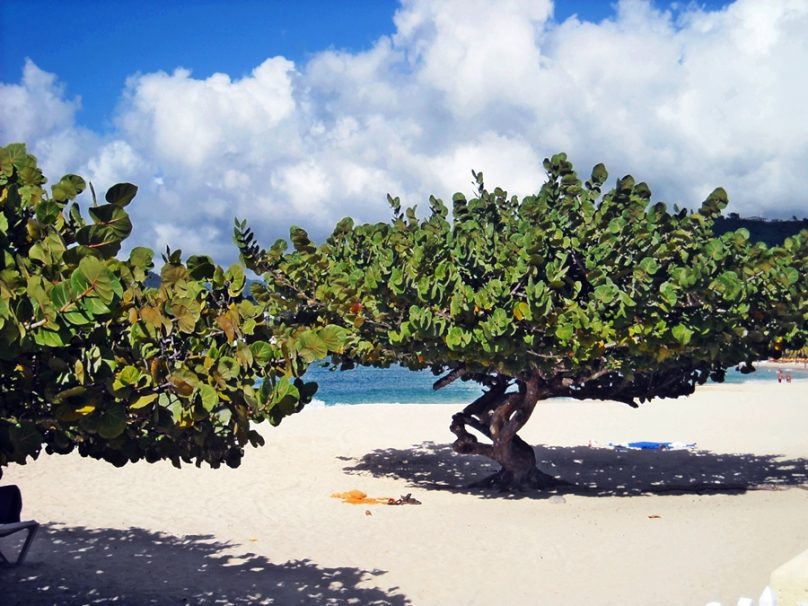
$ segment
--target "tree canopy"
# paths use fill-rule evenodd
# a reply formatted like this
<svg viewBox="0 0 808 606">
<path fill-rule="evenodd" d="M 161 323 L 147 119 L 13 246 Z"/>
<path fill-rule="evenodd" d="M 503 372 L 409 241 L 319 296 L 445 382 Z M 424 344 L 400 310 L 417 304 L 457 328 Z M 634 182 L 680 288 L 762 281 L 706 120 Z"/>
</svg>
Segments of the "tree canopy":
<svg viewBox="0 0 808 606">
<path fill-rule="evenodd" d="M 83 178 L 68 174 L 51 187 L 22 144 L 0 148 L 0 465 L 23 463 L 42 452 L 78 452 L 118 464 L 139 460 L 239 465 L 245 445 L 264 442 L 253 424 L 268 420 L 275 425 L 310 401 L 317 386 L 300 379 L 309 364 L 330 355 L 332 363 L 346 369 L 356 364 L 433 370 L 436 389 L 460 378 L 484 385 L 484 394 L 451 419 L 457 452 L 489 456 L 503 467 L 490 481 L 502 487 L 549 486 L 559 481 L 536 468 L 533 450 L 517 435 L 540 400 L 555 397 L 615 400 L 634 406 L 653 397 L 684 397 L 709 378 L 722 381 L 726 368 L 739 364 L 749 372 L 755 360 L 805 346 L 808 334 L 808 232 L 786 239 L 780 247 L 751 242 L 744 229 L 715 236 L 712 228 L 728 201 L 723 189 L 713 191 L 696 212 L 652 202 L 650 188 L 627 175 L 605 192 L 607 171 L 600 163 L 583 183 L 563 153 L 545 161 L 547 180 L 537 194 L 519 199 L 485 186 L 482 174 L 475 174 L 476 196 L 455 195 L 450 209 L 433 196 L 425 219 L 390 196 L 391 221 L 363 225 L 344 218 L 324 244 L 315 245 L 302 228 L 291 228 L 291 252 L 283 240 L 264 250 L 246 223 L 237 221 L 234 232 L 242 262 L 224 269 L 207 256 L 182 257 L 181 252 L 165 249 L 157 288 L 146 281 L 155 264 L 153 251 L 138 246 L 119 256 L 132 225 L 126 209 L 138 193 L 134 184 L 120 183 L 83 209 L 76 199 L 87 186 Z M 244 269 L 256 271 L 264 280 L 249 287 Z"/>
<path fill-rule="evenodd" d="M 715 237 L 711 227 L 728 203 L 723 189 L 713 191 L 696 212 L 652 202 L 649 186 L 626 175 L 604 193 L 607 171 L 600 163 L 583 183 L 563 153 L 545 161 L 547 180 L 538 193 L 519 200 L 499 188 L 486 190 L 482 174 L 475 174 L 478 191 L 472 199 L 455 193 L 451 218 L 444 202 L 431 197 L 429 216 L 419 219 L 414 208 L 402 209 L 399 198 L 388 198 L 394 214 L 388 223 L 355 225 L 351 218 L 341 221 L 325 244 L 316 247 L 301 228 L 292 228 L 293 251 L 285 254 L 282 241 L 264 251 L 244 224 L 236 224 L 236 236 L 245 264 L 259 273 L 286 304 L 288 321 L 337 323 L 350 331 L 344 351 L 333 359 L 346 368 L 356 363 L 383 366 L 396 362 L 412 369 L 430 368 L 439 378 L 436 388 L 458 378 L 477 381 L 487 388 L 483 396 L 452 418 L 456 451 L 490 456 L 502 465 L 502 471 L 490 480 L 502 486 L 549 485 L 556 480 L 536 470 L 533 451 L 517 436 L 539 400 L 552 397 L 617 400 L 633 406 L 652 398 L 686 396 L 709 378 L 722 381 L 726 368 L 739 364 L 748 372 L 755 360 L 779 354 L 787 342 L 799 347 L 805 342 L 808 313 L 808 233 L 787 239 L 781 247 L 753 244 L 743 229 Z"/>
<path fill-rule="evenodd" d="M 126 208 L 138 193 L 135 186 L 124 182 L 109 189 L 101 205 L 94 198 L 85 218 L 76 198 L 87 186 L 81 176 L 66 175 L 48 190 L 35 158 L 19 143 L 0 148 L 0 468 L 10 462 L 23 463 L 42 451 L 65 453 L 77 448 L 82 455 L 104 459 L 118 465 L 135 460 L 186 462 L 239 465 L 245 445 L 264 443 L 251 424 L 267 420 L 274 424 L 309 402 L 317 386 L 299 379 L 310 361 L 339 349 L 342 329 L 315 323 L 270 326 L 265 303 L 248 296 L 243 265 L 223 269 L 206 256 L 192 256 L 183 262 L 180 251 L 165 250 L 158 288 L 146 287 L 147 276 L 154 266 L 152 250 L 133 247 L 126 259 L 116 256 L 133 228 Z"/>
</svg>

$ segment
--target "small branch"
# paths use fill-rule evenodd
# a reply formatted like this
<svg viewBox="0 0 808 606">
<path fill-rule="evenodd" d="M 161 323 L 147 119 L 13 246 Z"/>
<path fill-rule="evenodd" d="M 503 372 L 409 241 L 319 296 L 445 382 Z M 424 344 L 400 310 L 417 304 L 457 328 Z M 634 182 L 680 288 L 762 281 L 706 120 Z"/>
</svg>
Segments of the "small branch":
<svg viewBox="0 0 808 606">
<path fill-rule="evenodd" d="M 529 355 L 542 359 L 547 359 L 557 361 L 560 359 L 557 355 L 543 354 L 537 352 L 529 349 L 525 351 Z"/>
<path fill-rule="evenodd" d="M 512 394 L 520 397 L 513 399 L 513 406 L 517 409 L 506 417 L 506 423 L 502 430 L 502 434 L 505 439 L 513 439 L 521 428 L 525 425 L 530 418 L 536 405 L 539 400 L 548 398 L 551 394 L 550 388 L 540 386 L 540 377 L 533 376 L 523 383 L 524 387 L 519 394 Z"/>
<path fill-rule="evenodd" d="M 527 281 L 527 277 L 524 275 L 519 278 L 513 288 L 511 289 L 510 294 L 511 297 L 515 297 L 518 292 L 525 286 L 525 282 Z"/>
<path fill-rule="evenodd" d="M 615 371 L 611 369 L 602 369 L 595 372 L 590 375 L 582 380 L 585 382 L 594 381 L 610 373 Z"/>
<path fill-rule="evenodd" d="M 525 397 L 523 393 L 511 393 L 506 395 L 502 401 L 495 409 L 490 422 L 491 434 L 493 440 L 507 441 L 513 436 L 507 431 L 503 432 L 503 429 L 511 422 L 512 415 L 517 408 L 523 401 Z"/>
<path fill-rule="evenodd" d="M 479 420 L 475 417 L 462 414 L 464 413 L 458 413 L 452 418 L 456 417 L 458 421 L 460 421 L 476 430 L 490 439 L 491 438 L 491 434 L 489 426 Z"/>
<path fill-rule="evenodd" d="M 445 387 L 464 375 L 466 371 L 465 367 L 460 367 L 451 371 L 445 376 L 441 378 L 433 383 L 433 390 L 436 391 Z"/>
<path fill-rule="evenodd" d="M 474 435 L 471 434 L 466 430 L 464 421 L 465 417 L 461 412 L 453 416 L 450 430 L 458 437 L 453 444 L 453 449 L 457 452 L 463 454 L 477 454 L 493 458 L 493 445 L 481 444 Z"/>
<path fill-rule="evenodd" d="M 463 410 L 463 414 L 466 415 L 481 417 L 483 412 L 496 408 L 499 402 L 499 398 L 504 394 L 507 388 L 507 382 L 503 381 L 492 386 L 490 390 L 486 392 L 469 405 Z"/>
<path fill-rule="evenodd" d="M 49 320 L 46 318 L 42 319 L 29 325 L 23 323 L 23 327 L 28 331 L 38 328 L 46 324 Z"/>
</svg>

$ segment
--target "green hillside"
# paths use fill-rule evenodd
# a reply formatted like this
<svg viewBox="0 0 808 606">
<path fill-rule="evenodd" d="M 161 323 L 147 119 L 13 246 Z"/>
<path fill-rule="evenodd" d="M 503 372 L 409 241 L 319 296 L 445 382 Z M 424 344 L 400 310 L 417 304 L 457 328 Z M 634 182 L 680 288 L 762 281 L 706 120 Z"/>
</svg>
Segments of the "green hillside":
<svg viewBox="0 0 808 606">
<path fill-rule="evenodd" d="M 769 220 L 757 217 L 747 218 L 741 218 L 735 213 L 730 213 L 728 217 L 719 217 L 715 222 L 713 230 L 718 235 L 745 227 L 750 233 L 751 241 L 761 241 L 770 246 L 782 244 L 787 237 L 795 235 L 802 230 L 808 230 L 808 218 L 800 220 L 795 218 L 788 220 Z"/>
</svg>

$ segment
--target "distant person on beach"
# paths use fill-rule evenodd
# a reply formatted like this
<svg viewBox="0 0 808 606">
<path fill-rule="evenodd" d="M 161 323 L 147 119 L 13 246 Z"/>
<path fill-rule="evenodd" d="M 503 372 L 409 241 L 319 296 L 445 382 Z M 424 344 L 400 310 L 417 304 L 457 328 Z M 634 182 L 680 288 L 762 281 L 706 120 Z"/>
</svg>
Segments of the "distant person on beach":
<svg viewBox="0 0 808 606">
<path fill-rule="evenodd" d="M 789 371 L 787 371 L 785 375 L 785 378 L 787 383 L 791 383 L 792 381 L 792 373 Z"/>
<path fill-rule="evenodd" d="M 782 383 L 783 378 L 783 374 L 782 369 L 777 368 L 777 379 L 778 383 Z"/>
</svg>

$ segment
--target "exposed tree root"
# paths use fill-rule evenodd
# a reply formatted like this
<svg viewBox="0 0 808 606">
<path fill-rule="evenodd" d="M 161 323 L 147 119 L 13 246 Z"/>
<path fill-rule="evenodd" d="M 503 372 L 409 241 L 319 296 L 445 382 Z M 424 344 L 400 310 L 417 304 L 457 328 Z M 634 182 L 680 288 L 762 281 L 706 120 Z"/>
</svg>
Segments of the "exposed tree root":
<svg viewBox="0 0 808 606">
<path fill-rule="evenodd" d="M 519 392 L 507 392 L 507 383 L 503 381 L 497 384 L 463 410 L 453 416 L 450 430 L 457 436 L 452 449 L 461 454 L 475 454 L 488 457 L 501 465 L 500 471 L 472 484 L 471 488 L 495 488 L 501 491 L 543 490 L 573 485 L 541 471 L 536 467 L 535 450 L 517 435 L 517 431 L 527 422 L 538 400 L 544 395 L 536 382 L 519 383 Z M 491 444 L 481 442 L 469 429 L 490 440 Z"/>
<path fill-rule="evenodd" d="M 468 488 L 495 488 L 502 492 L 537 490 L 544 490 L 568 486 L 574 486 L 574 484 L 545 473 L 535 467 L 530 471 L 523 474 L 517 479 L 514 473 L 503 468 L 497 472 L 470 484 Z"/>
</svg>

